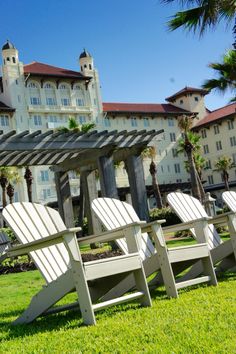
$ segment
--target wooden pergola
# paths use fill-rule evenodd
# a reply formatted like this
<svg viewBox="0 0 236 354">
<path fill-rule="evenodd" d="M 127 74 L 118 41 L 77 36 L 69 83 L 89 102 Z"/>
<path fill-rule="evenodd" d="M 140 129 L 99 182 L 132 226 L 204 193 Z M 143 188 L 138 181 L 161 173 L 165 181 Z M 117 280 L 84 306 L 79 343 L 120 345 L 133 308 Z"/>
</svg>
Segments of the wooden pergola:
<svg viewBox="0 0 236 354">
<path fill-rule="evenodd" d="M 108 197 L 118 198 L 114 166 L 114 162 L 124 161 L 126 166 L 130 187 L 130 191 L 133 205 L 140 218 L 144 220 L 148 220 L 148 209 L 144 175 L 141 153 L 153 140 L 160 140 L 160 135 L 164 132 L 163 130 L 121 131 L 93 131 L 86 133 L 71 131 L 67 132 L 50 130 L 43 133 L 39 130 L 31 133 L 27 130 L 17 134 L 14 130 L 4 134 L 0 130 L 0 166 L 34 166 L 49 165 L 52 171 L 54 171 L 59 211 L 67 226 L 69 227 L 73 225 L 74 219 L 69 182 L 68 171 L 79 169 L 81 181 L 83 185 L 84 194 L 89 201 L 96 196 L 96 184 L 92 172 L 98 168 L 101 188 L 101 196 Z"/>
</svg>

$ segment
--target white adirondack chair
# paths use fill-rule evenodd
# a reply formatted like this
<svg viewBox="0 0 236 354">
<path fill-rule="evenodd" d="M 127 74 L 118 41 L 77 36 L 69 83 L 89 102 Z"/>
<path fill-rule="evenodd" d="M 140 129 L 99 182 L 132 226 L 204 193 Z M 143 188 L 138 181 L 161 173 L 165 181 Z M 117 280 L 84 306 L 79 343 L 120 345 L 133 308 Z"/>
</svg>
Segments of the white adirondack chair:
<svg viewBox="0 0 236 354">
<path fill-rule="evenodd" d="M 98 198 L 93 200 L 92 205 L 92 209 L 107 230 L 112 230 L 118 227 L 126 226 L 134 222 L 140 223 L 142 231 L 142 238 L 140 248 L 140 254 L 143 260 L 146 277 L 160 269 L 168 297 L 178 297 L 178 289 L 203 282 L 208 282 L 216 286 L 217 281 L 215 276 L 209 250 L 206 243 L 202 242 L 193 246 L 186 246 L 168 249 L 166 245 L 161 225 L 164 221 L 158 221 L 150 223 L 141 222 L 132 206 L 119 200 L 110 198 Z M 175 280 L 173 269 L 173 264 L 186 261 L 194 261 L 202 259 L 204 270 L 204 276 L 182 282 L 181 279 Z M 131 279 L 125 279 L 122 285 L 116 286 L 116 293 L 124 291 L 133 284 Z M 116 241 L 123 253 L 127 254 L 127 240 L 123 238 Z M 205 237 L 204 230 L 202 231 L 198 224 L 191 223 L 190 227 L 195 227 L 195 233 L 201 232 L 202 240 Z M 199 223 L 204 226 L 204 219 Z"/>
<path fill-rule="evenodd" d="M 232 244 L 235 256 L 235 260 L 236 258 L 236 192 L 232 191 L 227 191 L 222 193 L 222 198 L 225 203 L 233 213 L 233 216 L 232 213 L 229 217 L 230 219 L 229 228 L 231 239 Z"/>
<path fill-rule="evenodd" d="M 139 239 L 141 236 L 141 231 L 140 227 L 136 222 L 129 226 L 116 229 L 112 232 L 104 233 L 100 235 L 96 235 L 96 239 L 100 242 L 108 241 L 125 236 L 127 240 L 128 248 L 127 254 L 123 256 L 114 257 L 88 262 L 83 262 L 80 252 L 79 245 L 88 244 L 94 242 L 94 236 L 86 237 L 78 240 L 78 244 L 76 237 L 76 229 L 67 229 L 62 220 L 58 212 L 50 208 L 38 204 L 28 203 L 14 203 L 7 206 L 3 211 L 3 217 L 14 232 L 19 240 L 23 245 L 17 246 L 11 249 L 8 254 L 12 256 L 29 253 L 45 280 L 47 284 L 38 294 L 33 297 L 29 306 L 25 311 L 15 322 L 15 324 L 31 322 L 37 317 L 43 314 L 51 313 L 71 308 L 71 304 L 63 307 L 49 309 L 69 292 L 76 289 L 78 296 L 78 302 L 85 324 L 96 324 L 94 312 L 100 309 L 134 299 L 138 299 L 144 306 L 151 306 L 151 301 L 143 267 L 139 252 Z M 112 300 L 93 304 L 89 289 L 88 282 L 105 277 L 122 274 L 132 273 L 135 280 L 136 289 L 133 293 L 120 297 L 113 298 Z"/>
<path fill-rule="evenodd" d="M 0 263 L 7 257 L 6 253 L 9 248 L 11 243 L 9 238 L 5 232 L 0 231 Z"/>
<path fill-rule="evenodd" d="M 187 223 L 204 218 L 208 219 L 208 226 L 207 224 L 208 236 L 207 242 L 211 253 L 213 264 L 217 264 L 218 262 L 223 261 L 218 268 L 220 270 L 224 270 L 233 267 L 235 264 L 235 258 L 232 256 L 234 251 L 233 249 L 231 239 L 223 243 L 214 225 L 228 225 L 230 229 L 230 233 L 232 236 L 235 232 L 235 228 L 232 223 L 232 213 L 228 213 L 213 217 L 209 217 L 206 212 L 200 201 L 193 197 L 189 195 L 179 192 L 174 192 L 167 195 L 167 200 L 169 204 L 177 215 L 178 215 L 182 222 Z M 197 236 L 192 228 L 191 230 L 193 235 L 196 239 Z M 197 266 L 193 271 L 191 276 L 196 273 L 193 272 L 197 270 Z M 197 272 L 201 271 L 199 268 Z"/>
</svg>

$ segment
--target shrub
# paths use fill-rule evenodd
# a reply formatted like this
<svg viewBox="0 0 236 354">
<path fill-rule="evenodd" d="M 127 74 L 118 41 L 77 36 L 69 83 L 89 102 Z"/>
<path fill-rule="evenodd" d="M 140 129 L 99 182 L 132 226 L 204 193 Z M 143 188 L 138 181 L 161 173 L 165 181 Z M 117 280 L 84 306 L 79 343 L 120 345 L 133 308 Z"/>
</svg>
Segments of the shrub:
<svg viewBox="0 0 236 354">
<path fill-rule="evenodd" d="M 166 220 L 166 224 L 165 222 L 164 226 L 168 226 L 176 224 L 181 223 L 181 221 L 177 215 L 172 211 L 170 207 L 165 207 L 161 209 L 159 209 L 155 208 L 150 211 L 150 221 L 165 219 Z"/>
<path fill-rule="evenodd" d="M 4 228 L 0 228 L 0 232 L 1 231 L 7 234 L 10 239 L 12 242 L 16 242 L 17 240 L 15 235 L 11 229 L 6 227 Z"/>
</svg>

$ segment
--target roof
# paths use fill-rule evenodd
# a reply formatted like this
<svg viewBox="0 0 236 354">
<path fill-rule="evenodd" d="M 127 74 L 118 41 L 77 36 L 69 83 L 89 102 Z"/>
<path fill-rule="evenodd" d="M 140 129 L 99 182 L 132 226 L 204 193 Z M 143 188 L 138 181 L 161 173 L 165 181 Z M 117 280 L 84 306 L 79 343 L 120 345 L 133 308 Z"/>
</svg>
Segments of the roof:
<svg viewBox="0 0 236 354">
<path fill-rule="evenodd" d="M 14 112 L 15 110 L 15 109 L 8 106 L 2 102 L 0 100 L 0 112 Z"/>
<path fill-rule="evenodd" d="M 189 93 L 200 93 L 204 95 L 208 94 L 208 91 L 204 89 L 195 88 L 186 86 L 186 87 L 182 89 L 176 93 L 171 96 L 167 97 L 166 100 L 166 101 L 170 102 L 176 99 L 177 98 Z"/>
<path fill-rule="evenodd" d="M 3 45 L 2 50 L 13 49 L 15 49 L 15 47 L 8 39 L 7 42 Z"/>
<path fill-rule="evenodd" d="M 85 50 L 81 53 L 79 58 L 81 59 L 82 58 L 91 57 L 90 53 L 86 50 L 84 49 Z"/>
<path fill-rule="evenodd" d="M 232 115 L 236 114 L 236 103 L 235 103 L 225 106 L 213 111 L 207 115 L 200 121 L 196 124 L 194 128 L 203 127 L 201 126 L 209 125 L 218 121 L 226 118 Z"/>
<path fill-rule="evenodd" d="M 155 113 L 173 113 L 177 114 L 182 113 L 190 113 L 187 111 L 170 104 L 163 104 L 141 103 L 103 103 L 103 111 L 113 113 L 148 113 L 146 114 Z"/>
<path fill-rule="evenodd" d="M 83 79 L 87 79 L 89 78 L 85 76 L 79 72 L 66 69 L 38 62 L 37 63 L 36 61 L 29 64 L 24 65 L 24 73 L 27 74 L 33 74 L 39 76 L 39 75 L 44 76 L 50 76 L 59 77 L 70 78 Z"/>
</svg>

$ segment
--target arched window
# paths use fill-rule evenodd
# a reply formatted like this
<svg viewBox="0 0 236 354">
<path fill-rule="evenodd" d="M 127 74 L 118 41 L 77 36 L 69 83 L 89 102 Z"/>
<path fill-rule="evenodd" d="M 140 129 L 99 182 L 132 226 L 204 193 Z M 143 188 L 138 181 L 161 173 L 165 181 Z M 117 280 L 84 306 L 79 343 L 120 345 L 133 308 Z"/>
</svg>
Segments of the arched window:
<svg viewBox="0 0 236 354">
<path fill-rule="evenodd" d="M 30 82 L 29 82 L 27 87 L 29 88 L 29 96 L 30 104 L 33 105 L 39 105 L 41 104 L 40 89 L 38 83 L 32 81 Z"/>
<path fill-rule="evenodd" d="M 50 106 L 54 106 L 57 105 L 56 94 L 55 90 L 55 86 L 51 83 L 45 83 L 44 85 L 46 101 L 46 105 Z"/>
<path fill-rule="evenodd" d="M 65 84 L 63 83 L 59 85 L 60 94 L 61 98 L 61 105 L 64 106 L 70 106 L 71 104 L 70 89 L 68 84 Z"/>
</svg>

